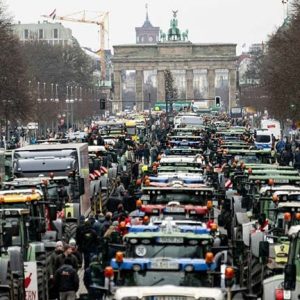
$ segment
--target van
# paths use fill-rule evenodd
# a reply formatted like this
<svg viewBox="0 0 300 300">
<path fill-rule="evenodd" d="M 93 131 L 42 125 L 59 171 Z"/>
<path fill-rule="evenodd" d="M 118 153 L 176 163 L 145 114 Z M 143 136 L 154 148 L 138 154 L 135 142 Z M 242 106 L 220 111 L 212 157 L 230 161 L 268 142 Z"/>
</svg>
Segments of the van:
<svg viewBox="0 0 300 300">
<path fill-rule="evenodd" d="M 255 136 L 255 145 L 257 149 L 268 149 L 266 150 L 272 149 L 273 139 L 273 134 L 271 131 L 267 130 L 257 130 Z"/>
</svg>

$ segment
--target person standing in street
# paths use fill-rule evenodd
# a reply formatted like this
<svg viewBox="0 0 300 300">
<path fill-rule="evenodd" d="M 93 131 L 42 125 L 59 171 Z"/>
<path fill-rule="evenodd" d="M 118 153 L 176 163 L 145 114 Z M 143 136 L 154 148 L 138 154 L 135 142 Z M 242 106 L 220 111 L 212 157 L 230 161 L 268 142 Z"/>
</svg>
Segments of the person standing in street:
<svg viewBox="0 0 300 300">
<path fill-rule="evenodd" d="M 59 292 L 59 299 L 62 300 L 76 300 L 76 292 L 78 291 L 79 287 L 79 278 L 76 270 L 72 267 L 72 262 L 71 260 L 68 256 L 64 261 L 63 265 L 59 268 L 56 270 L 54 278 L 55 284 Z"/>
<path fill-rule="evenodd" d="M 49 299 L 57 299 L 58 297 L 58 293 L 54 283 L 54 276 L 56 268 L 56 260 L 59 255 L 63 254 L 64 248 L 63 242 L 61 241 L 57 241 L 56 244 L 55 249 L 48 258 L 48 264 L 47 262 L 48 268 L 49 279 L 48 283 L 49 295 Z"/>
<path fill-rule="evenodd" d="M 64 263 L 65 265 L 65 260 L 68 259 L 70 260 L 71 264 L 76 271 L 78 268 L 78 262 L 76 257 L 73 253 L 72 247 L 68 244 L 67 244 L 65 245 L 64 246 L 64 251 L 63 253 L 58 255 L 55 260 L 55 270 L 59 269 Z"/>
</svg>

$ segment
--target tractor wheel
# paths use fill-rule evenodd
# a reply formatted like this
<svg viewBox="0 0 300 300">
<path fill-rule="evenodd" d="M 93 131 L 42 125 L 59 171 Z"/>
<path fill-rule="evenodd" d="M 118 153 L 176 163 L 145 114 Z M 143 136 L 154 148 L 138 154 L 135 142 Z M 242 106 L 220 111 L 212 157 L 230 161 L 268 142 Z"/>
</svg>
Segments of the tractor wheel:
<svg viewBox="0 0 300 300">
<path fill-rule="evenodd" d="M 36 257 L 37 265 L 37 273 L 38 291 L 38 295 L 39 295 L 38 299 L 45 300 L 49 299 L 48 298 L 48 283 L 47 264 L 47 256 L 46 252 L 40 252 L 42 253 L 38 253 Z"/>
<path fill-rule="evenodd" d="M 0 300 L 11 300 L 10 296 L 9 291 L 1 291 L 0 289 Z"/>
<path fill-rule="evenodd" d="M 44 277 L 43 267 L 38 266 L 37 269 L 37 277 L 38 295 L 38 299 L 41 300 L 46 300 L 47 298 L 45 294 Z"/>
<path fill-rule="evenodd" d="M 243 298 L 248 300 L 252 299 L 256 299 L 260 298 L 263 292 L 263 288 L 261 279 L 262 277 L 262 266 L 258 258 L 254 257 L 252 257 L 251 266 L 251 272 L 249 280 L 248 281 L 248 277 L 245 283 L 247 287 L 248 284 L 248 293 L 243 295 Z M 246 272 L 246 276 L 247 278 L 248 272 Z"/>
<path fill-rule="evenodd" d="M 72 237 L 73 238 L 75 239 L 76 236 L 77 224 L 78 223 L 70 222 L 66 222 L 65 225 L 64 233 L 65 239 L 68 243 Z"/>
<path fill-rule="evenodd" d="M 19 276 L 14 276 L 13 281 L 13 287 L 14 299 L 25 299 L 25 294 L 23 283 L 23 278 L 19 278 Z"/>
<path fill-rule="evenodd" d="M 19 299 L 15 297 L 15 289 L 13 275 L 10 267 L 10 263 L 8 261 L 8 264 L 6 272 L 6 279 L 2 278 L 6 281 L 6 285 L 10 288 L 9 289 L 5 288 L 5 289 L 0 288 L 0 300 L 15 300 Z"/>
</svg>

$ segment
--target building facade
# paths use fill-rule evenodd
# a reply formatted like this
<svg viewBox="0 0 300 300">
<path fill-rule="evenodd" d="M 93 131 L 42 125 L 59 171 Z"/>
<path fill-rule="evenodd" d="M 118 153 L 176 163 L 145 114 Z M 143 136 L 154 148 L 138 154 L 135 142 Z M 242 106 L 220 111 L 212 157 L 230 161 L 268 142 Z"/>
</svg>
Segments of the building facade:
<svg viewBox="0 0 300 300">
<path fill-rule="evenodd" d="M 51 45 L 63 45 L 61 46 L 69 45 L 73 45 L 72 30 L 64 27 L 61 23 L 50 23 L 45 21 L 43 22 L 39 22 L 36 24 L 24 24 L 20 23 L 12 25 L 13 31 L 18 37 L 22 42 L 37 41 L 43 42 L 47 43 Z"/>
<path fill-rule="evenodd" d="M 145 74 L 151 70 L 152 77 L 156 75 L 157 90 L 157 94 L 152 96 L 155 102 L 165 101 L 165 85 L 164 72 L 166 69 L 171 70 L 175 77 L 175 81 L 183 91 L 185 98 L 191 100 L 195 98 L 195 87 L 203 81 L 206 92 L 205 97 L 212 100 L 216 95 L 216 83 L 218 82 L 216 75 L 219 71 L 222 75 L 225 71 L 228 77 L 229 99 L 229 108 L 235 106 L 236 92 L 236 44 L 195 44 L 186 42 L 184 43 L 159 43 L 155 45 L 126 45 L 114 46 L 114 55 L 113 59 L 114 73 L 114 90 L 115 110 L 118 111 L 122 110 L 122 87 L 124 83 L 122 81 L 122 73 L 127 70 L 135 71 L 135 97 L 138 110 L 144 110 L 145 103 L 144 90 L 147 88 Z"/>
</svg>

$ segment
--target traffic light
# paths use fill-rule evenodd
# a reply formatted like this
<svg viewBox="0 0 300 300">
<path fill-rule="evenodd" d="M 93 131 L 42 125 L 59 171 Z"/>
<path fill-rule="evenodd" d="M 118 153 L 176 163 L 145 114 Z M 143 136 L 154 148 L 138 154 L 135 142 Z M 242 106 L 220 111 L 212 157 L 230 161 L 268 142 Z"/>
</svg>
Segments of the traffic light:
<svg viewBox="0 0 300 300">
<path fill-rule="evenodd" d="M 216 107 L 220 107 L 221 105 L 221 97 L 219 96 L 215 96 L 215 105 Z"/>
<path fill-rule="evenodd" d="M 100 99 L 100 110 L 105 110 L 106 104 L 106 99 Z"/>
</svg>

